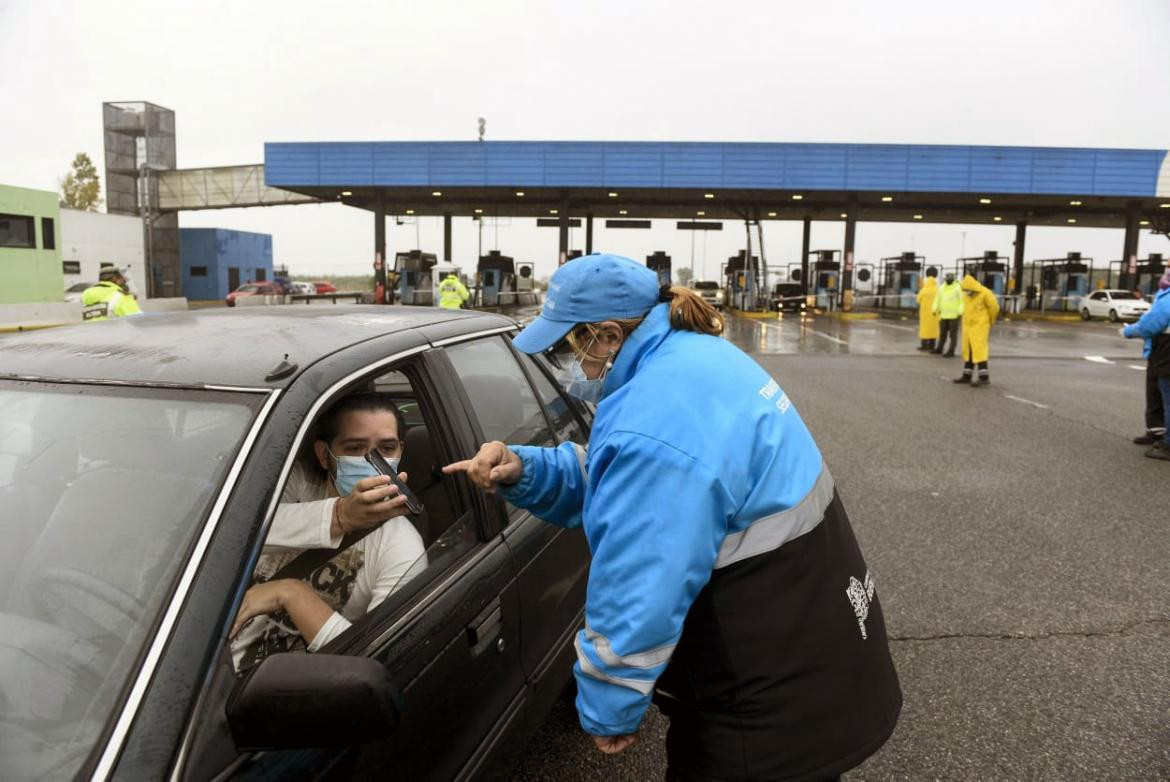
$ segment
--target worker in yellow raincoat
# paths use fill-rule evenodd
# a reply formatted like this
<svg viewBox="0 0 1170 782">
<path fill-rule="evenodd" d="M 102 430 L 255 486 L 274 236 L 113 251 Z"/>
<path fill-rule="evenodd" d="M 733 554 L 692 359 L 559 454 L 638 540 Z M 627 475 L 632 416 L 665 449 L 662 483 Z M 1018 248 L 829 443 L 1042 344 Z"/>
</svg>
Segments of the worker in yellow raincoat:
<svg viewBox="0 0 1170 782">
<path fill-rule="evenodd" d="M 926 277 L 922 287 L 917 294 L 920 345 L 918 351 L 933 351 L 940 332 L 940 317 L 934 310 L 935 298 L 938 292 L 937 278 L 938 270 L 932 267 L 926 270 Z"/>
<path fill-rule="evenodd" d="M 999 313 L 1000 308 L 995 295 L 968 273 L 961 282 L 961 288 L 966 298 L 963 309 L 962 322 L 962 343 L 964 367 L 962 376 L 953 382 L 959 383 L 970 383 L 974 386 L 986 386 L 990 383 L 988 366 L 990 330 Z M 978 366 L 978 379 L 973 379 L 973 371 Z"/>
</svg>

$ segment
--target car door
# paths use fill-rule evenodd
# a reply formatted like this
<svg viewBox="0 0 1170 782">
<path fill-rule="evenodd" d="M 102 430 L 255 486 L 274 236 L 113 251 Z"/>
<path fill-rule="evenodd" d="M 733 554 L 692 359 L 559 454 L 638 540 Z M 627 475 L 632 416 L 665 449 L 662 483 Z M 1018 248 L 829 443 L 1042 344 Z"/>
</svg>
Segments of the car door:
<svg viewBox="0 0 1170 782">
<path fill-rule="evenodd" d="M 505 524 L 503 535 L 514 558 L 521 597 L 522 663 L 529 682 L 534 714 L 543 714 L 543 707 L 560 692 L 568 678 L 573 660 L 572 639 L 583 623 L 589 552 L 582 529 L 566 529 L 540 520 L 522 508 L 497 500 L 497 511 Z M 483 442 L 499 440 L 512 445 L 552 446 L 562 442 L 573 442 L 584 451 L 589 434 L 583 414 L 551 382 L 542 366 L 528 356 L 516 353 L 506 337 L 495 336 L 447 348 L 446 354 L 476 416 Z"/>
<path fill-rule="evenodd" d="M 1097 291 L 1090 296 L 1088 305 L 1091 317 L 1103 317 L 1107 315 L 1109 304 L 1109 298 L 1107 293 L 1102 291 Z"/>
<path fill-rule="evenodd" d="M 412 780 L 453 780 L 477 765 L 496 733 L 523 700 L 524 678 L 520 662 L 520 606 L 513 562 L 483 497 L 463 476 L 442 476 L 436 469 L 474 446 L 462 398 L 445 383 L 435 383 L 433 359 L 425 354 L 392 366 L 373 366 L 363 377 L 326 393 L 334 399 L 354 390 L 382 392 L 383 387 L 399 389 L 390 393 L 401 408 L 411 401 L 408 418 L 417 417 L 405 436 L 409 443 L 413 427 L 424 427 L 434 454 L 416 473 L 427 473 L 438 483 L 424 491 L 412 481 L 432 516 L 441 505 L 445 520 L 427 544 L 427 561 L 409 582 L 320 651 L 328 654 L 363 655 L 380 661 L 400 694 L 401 722 L 387 738 L 359 746 L 237 753 L 223 712 L 236 680 L 230 657 L 222 650 L 191 748 L 184 778 L 272 779 L 277 778 L 324 779 L 374 778 Z M 408 400 L 403 398 L 403 377 L 409 386 Z"/>
</svg>

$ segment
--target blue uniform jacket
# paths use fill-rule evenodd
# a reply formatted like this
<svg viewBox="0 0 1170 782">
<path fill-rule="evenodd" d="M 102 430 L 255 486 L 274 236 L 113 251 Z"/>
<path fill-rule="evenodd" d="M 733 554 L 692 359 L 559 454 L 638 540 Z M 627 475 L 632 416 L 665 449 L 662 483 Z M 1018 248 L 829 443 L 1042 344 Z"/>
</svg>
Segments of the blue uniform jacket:
<svg viewBox="0 0 1170 782">
<path fill-rule="evenodd" d="M 523 478 L 501 494 L 546 521 L 568 527 L 583 525 L 593 556 L 588 583 L 585 629 L 576 638 L 579 717 L 584 730 L 597 736 L 635 732 L 650 702 L 655 682 L 667 666 L 693 601 L 717 569 L 775 549 L 816 527 L 833 497 L 833 485 L 814 440 L 785 393 L 751 357 L 721 338 L 670 328 L 667 304 L 658 304 L 627 339 L 605 381 L 587 451 L 568 442 L 557 448 L 513 447 L 523 462 Z"/>
<path fill-rule="evenodd" d="M 1127 338 L 1140 337 L 1144 339 L 1143 357 L 1148 359 L 1151 352 L 1154 337 L 1167 332 L 1170 327 L 1170 288 L 1159 292 L 1155 297 L 1152 307 L 1137 322 L 1124 326 L 1124 333 Z"/>
</svg>

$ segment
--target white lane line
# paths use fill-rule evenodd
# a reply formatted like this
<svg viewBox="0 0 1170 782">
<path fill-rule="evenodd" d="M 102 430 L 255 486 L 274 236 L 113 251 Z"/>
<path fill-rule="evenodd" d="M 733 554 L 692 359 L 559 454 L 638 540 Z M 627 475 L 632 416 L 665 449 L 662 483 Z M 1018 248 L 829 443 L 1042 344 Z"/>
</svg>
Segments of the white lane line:
<svg viewBox="0 0 1170 782">
<path fill-rule="evenodd" d="M 806 330 L 816 335 L 824 338 L 841 345 L 848 345 L 847 341 L 838 338 L 812 328 L 807 328 Z"/>
<path fill-rule="evenodd" d="M 869 321 L 870 325 L 885 327 L 903 331 L 916 332 L 918 331 L 917 327 L 904 326 L 878 321 Z"/>
<path fill-rule="evenodd" d="M 1030 400 L 1009 394 L 1005 394 L 1004 397 L 1014 401 L 1017 401 L 1023 403 L 1028 404 L 1040 409 L 1050 409 L 1050 406 L 1046 405 Z"/>
<path fill-rule="evenodd" d="M 1102 364 L 1113 364 L 1114 362 L 1102 356 L 1091 355 L 1087 355 L 1082 358 L 1090 362 Z"/>
<path fill-rule="evenodd" d="M 1128 365 L 1130 369 L 1141 371 L 1146 371 L 1147 367 L 1140 365 Z"/>
</svg>

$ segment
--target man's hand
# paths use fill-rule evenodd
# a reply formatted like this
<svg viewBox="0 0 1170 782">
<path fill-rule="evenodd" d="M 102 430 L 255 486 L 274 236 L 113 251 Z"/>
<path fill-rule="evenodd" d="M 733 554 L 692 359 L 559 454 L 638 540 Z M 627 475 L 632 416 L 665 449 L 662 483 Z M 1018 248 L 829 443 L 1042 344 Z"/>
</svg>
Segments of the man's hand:
<svg viewBox="0 0 1170 782">
<path fill-rule="evenodd" d="M 523 464 L 519 457 L 502 442 L 494 441 L 482 445 L 479 451 L 472 459 L 460 461 L 441 468 L 444 474 L 451 474 L 461 471 L 466 472 L 473 483 L 490 493 L 494 493 L 500 483 L 507 485 L 513 484 L 521 479 L 523 472 Z"/>
<path fill-rule="evenodd" d="M 638 732 L 634 733 L 614 736 L 592 736 L 596 746 L 603 754 L 616 754 L 621 752 L 634 744 L 638 741 Z"/>
<path fill-rule="evenodd" d="M 360 479 L 349 496 L 338 499 L 331 527 L 331 534 L 335 537 L 348 533 L 376 527 L 391 518 L 402 514 L 406 504 L 406 498 L 400 495 L 398 488 L 392 484 L 389 477 L 381 475 Z M 407 473 L 398 473 L 399 479 L 405 482 L 407 478 Z"/>
<path fill-rule="evenodd" d="M 246 591 L 238 613 L 229 634 L 229 638 L 234 638 L 246 623 L 255 616 L 273 614 L 285 608 L 290 590 L 298 588 L 305 583 L 289 579 L 280 579 L 254 585 Z"/>
</svg>

